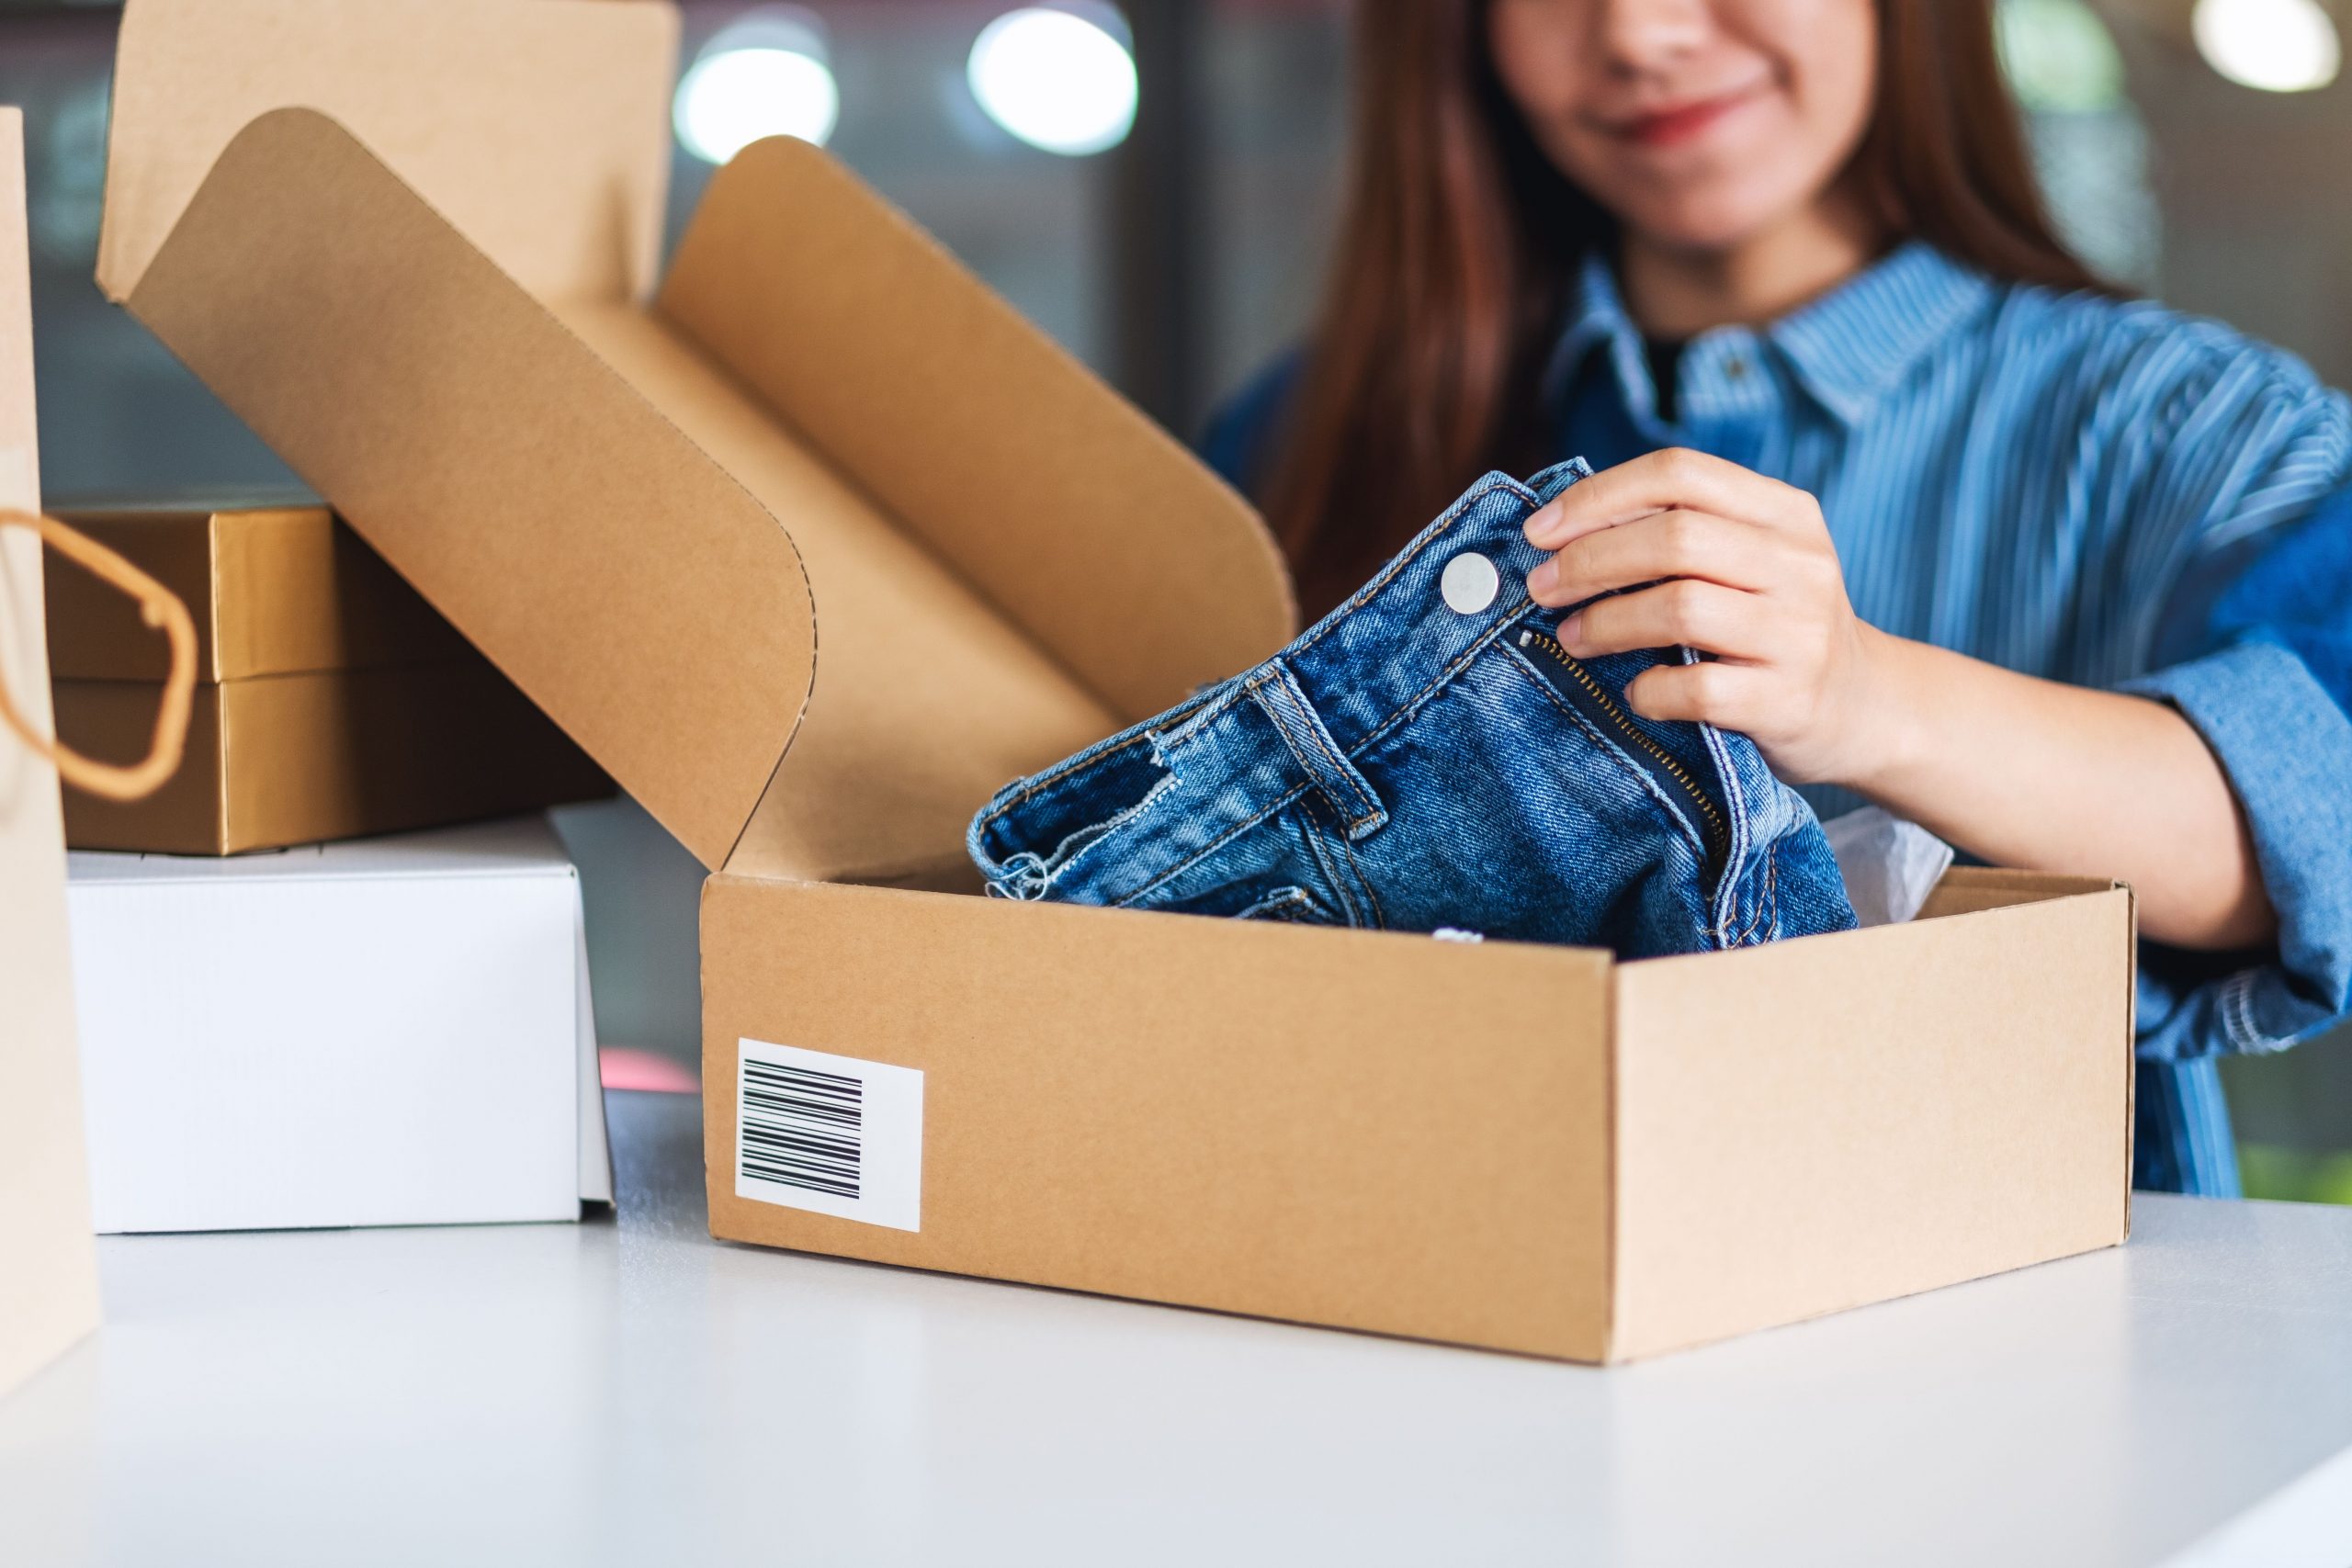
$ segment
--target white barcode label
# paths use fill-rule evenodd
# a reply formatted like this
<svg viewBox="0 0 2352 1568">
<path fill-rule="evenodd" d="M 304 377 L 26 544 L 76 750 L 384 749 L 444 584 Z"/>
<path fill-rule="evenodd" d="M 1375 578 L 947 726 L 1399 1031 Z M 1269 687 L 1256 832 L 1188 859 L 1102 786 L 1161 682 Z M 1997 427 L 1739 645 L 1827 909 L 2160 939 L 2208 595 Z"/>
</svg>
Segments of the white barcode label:
<svg viewBox="0 0 2352 1568">
<path fill-rule="evenodd" d="M 911 1232 L 920 1230 L 923 1073 L 913 1069 L 743 1038 L 740 1040 L 735 1192 L 739 1197 Z"/>
</svg>

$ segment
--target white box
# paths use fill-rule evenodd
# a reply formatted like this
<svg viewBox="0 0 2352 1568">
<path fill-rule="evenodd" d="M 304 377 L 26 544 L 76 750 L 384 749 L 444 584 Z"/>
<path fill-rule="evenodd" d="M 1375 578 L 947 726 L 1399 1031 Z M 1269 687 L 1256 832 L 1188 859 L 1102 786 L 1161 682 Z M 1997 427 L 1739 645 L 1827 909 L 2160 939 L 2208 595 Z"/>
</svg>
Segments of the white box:
<svg viewBox="0 0 2352 1568">
<path fill-rule="evenodd" d="M 69 900 L 96 1225 L 102 1233 L 568 1220 L 612 1195 L 577 874 L 545 821 L 537 817 L 229 859 L 80 852 L 69 855 Z"/>
</svg>

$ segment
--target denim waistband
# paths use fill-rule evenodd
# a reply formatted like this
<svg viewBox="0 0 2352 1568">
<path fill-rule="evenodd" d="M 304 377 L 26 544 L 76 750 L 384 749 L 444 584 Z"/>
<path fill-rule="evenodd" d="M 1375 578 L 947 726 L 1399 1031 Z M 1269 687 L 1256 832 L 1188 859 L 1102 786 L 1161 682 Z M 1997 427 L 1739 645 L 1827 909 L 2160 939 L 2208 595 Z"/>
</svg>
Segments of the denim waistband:
<svg viewBox="0 0 2352 1568">
<path fill-rule="evenodd" d="M 1002 793 L 972 828 L 975 856 L 1013 892 L 1071 872 L 1099 842 L 1120 857 L 1123 885 L 1109 901 L 1130 902 L 1289 803 L 1299 800 L 1349 840 L 1362 840 L 1385 824 L 1385 807 L 1349 759 L 1408 718 L 1507 629 L 1530 616 L 1525 576 L 1547 553 L 1527 543 L 1521 528 L 1532 512 L 1592 470 L 1575 458 L 1521 482 L 1498 472 L 1482 478 L 1357 592 L 1267 662 Z M 1088 779 L 1141 743 L 1170 776 L 1102 828 L 1106 836 L 1043 846 L 1022 840 L 1019 818 L 1033 803 L 1046 809 L 1061 790 L 1083 788 Z M 1177 808 L 1155 817 L 1151 832 L 1128 838 L 1106 832 L 1160 804 Z M 1492 597 L 1480 604 L 1487 568 L 1492 571 Z M 1450 565 L 1458 581 L 1451 599 L 1445 586 Z"/>
<path fill-rule="evenodd" d="M 1272 662 L 1285 667 L 1341 750 L 1351 753 L 1440 688 L 1502 629 L 1525 619 L 1533 605 L 1525 590 L 1525 577 L 1549 553 L 1527 543 L 1521 527 L 1533 511 L 1592 472 L 1580 457 L 1544 469 L 1524 484 L 1499 472 L 1486 475 L 1351 598 L 1297 639 Z M 1448 567 L 1467 555 L 1484 558 L 1498 576 L 1494 597 L 1487 605 L 1464 611 L 1449 602 L 1443 584 Z"/>
</svg>

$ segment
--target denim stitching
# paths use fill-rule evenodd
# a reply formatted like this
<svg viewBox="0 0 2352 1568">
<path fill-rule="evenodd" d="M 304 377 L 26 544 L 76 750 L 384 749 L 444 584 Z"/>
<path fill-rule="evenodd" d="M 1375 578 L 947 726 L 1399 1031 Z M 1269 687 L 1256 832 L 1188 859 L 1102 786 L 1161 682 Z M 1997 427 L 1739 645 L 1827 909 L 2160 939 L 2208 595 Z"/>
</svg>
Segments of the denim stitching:
<svg viewBox="0 0 2352 1568">
<path fill-rule="evenodd" d="M 1136 826 L 1154 807 L 1159 804 L 1183 783 L 1181 774 L 1171 767 L 1165 777 L 1153 784 L 1142 798 L 1095 825 L 1096 836 L 1046 874 L 1045 886 L 1057 886 L 1063 878 L 1080 865 L 1086 856 L 1110 843 L 1125 844 L 1129 835 L 1127 830 Z"/>
<path fill-rule="evenodd" d="M 1532 642 L 1546 650 L 1592 695 L 1602 709 L 1619 721 L 1629 739 L 1658 761 L 1676 780 L 1682 784 L 1706 821 L 1716 821 L 1719 809 L 1679 759 L 1635 723 L 1623 706 L 1609 695 L 1595 674 L 1568 653 L 1556 638 L 1538 631 L 1522 631 L 1517 642 L 1521 649 Z M 1727 846 L 1732 835 L 1727 826 L 1724 829 Z"/>
<path fill-rule="evenodd" d="M 1521 612 L 1516 604 L 1510 615 L 1497 622 L 1433 679 L 1368 733 L 1347 754 L 1351 761 L 1373 748 L 1400 723 L 1413 716 L 1435 692 L 1447 685 L 1507 631 Z"/>
<path fill-rule="evenodd" d="M 1330 766 L 1334 773 L 1353 784 L 1357 782 L 1348 777 L 1354 773 L 1352 766 L 1333 755 L 1331 746 L 1319 732 L 1319 723 L 1305 727 L 1307 738 Z M 1351 835 L 1359 826 L 1371 822 L 1385 810 L 1374 796 L 1374 809 L 1349 814 L 1345 831 Z M 1346 805 L 1334 801 L 1335 809 L 1344 812 L 1351 810 Z M 1288 730 L 1288 722 L 1278 718 L 1277 727 Z M 1367 784 L 1365 794 L 1371 794 Z"/>
<path fill-rule="evenodd" d="M 1629 760 L 1614 741 L 1600 732 L 1562 697 L 1520 651 L 1506 643 L 1502 650 L 1515 670 L 1594 742 L 1597 749 L 1634 779 L 1645 795 L 1664 807 L 1671 824 L 1680 831 L 1704 863 L 1707 850 L 1703 840 L 1673 801 L 1643 769 Z"/>
<path fill-rule="evenodd" d="M 1171 730 L 1164 728 L 1138 728 L 1135 733 L 1084 759 L 1069 759 L 1046 773 L 1032 777 L 1017 795 L 988 808 L 982 823 L 992 825 L 1038 793 L 1081 773 L 1091 772 L 1099 764 L 1136 745 L 1172 733 L 1183 733 L 1197 728 L 1230 705 L 1236 694 L 1228 690 L 1203 702 L 1200 711 L 1184 716 L 1182 723 Z"/>
<path fill-rule="evenodd" d="M 1413 716 L 1433 693 L 1449 683 L 1506 631 L 1523 611 L 1524 604 L 1514 604 L 1510 614 L 1498 620 L 1410 698 L 1406 700 L 1344 755 L 1351 761 L 1374 746 L 1402 721 Z M 1066 766 L 1033 782 L 1030 787 L 990 811 L 986 820 L 991 824 L 1041 789 L 1079 771 Z M 1262 809 L 1261 813 L 1218 839 L 1213 848 L 1228 841 L 1232 834 L 1263 820 L 1296 798 L 1304 789 L 1315 787 L 1311 783 L 1287 794 Z M 1242 687 L 1225 694 L 1214 706 L 1188 718 L 1184 733 L 1205 725 L 1238 696 Z M 1152 736 L 1146 731 L 1101 752 L 1088 761 L 1088 767 Z M 1180 865 L 1179 871 L 1192 864 L 1197 854 Z"/>
<path fill-rule="evenodd" d="M 1125 907 L 1147 896 L 1168 881 L 1182 874 L 1241 834 L 1260 825 L 1307 793 L 1314 786 L 1305 784 L 1292 790 L 1250 818 L 1238 824 L 1142 887 L 1118 900 L 1115 907 Z"/>
<path fill-rule="evenodd" d="M 1373 930 L 1387 930 L 1387 924 L 1384 910 L 1378 899 L 1376 889 L 1364 873 L 1349 840 L 1342 834 L 1336 836 L 1340 849 L 1346 857 L 1356 884 L 1371 905 L 1373 917 Z"/>
<path fill-rule="evenodd" d="M 1736 932 L 1730 931 L 1728 927 L 1724 928 L 1727 939 L 1722 944 L 1727 949 L 1744 945 L 1764 918 L 1768 903 L 1760 886 L 1757 897 L 1745 921 Z M 1764 872 L 1767 882 L 1773 874 L 1773 863 L 1768 852 Z M 1734 889 L 1734 899 L 1736 904 L 1736 889 Z"/>
<path fill-rule="evenodd" d="M 1767 915 L 1770 916 L 1770 930 L 1777 933 L 1779 919 L 1775 899 L 1779 842 L 1776 840 L 1766 847 L 1763 886 L 1759 891 L 1757 908 L 1740 931 L 1725 946 L 1736 947 L 1747 944 L 1760 924 L 1765 923 Z"/>
<path fill-rule="evenodd" d="M 1340 901 L 1351 929 L 1363 929 L 1366 923 L 1361 917 L 1352 892 L 1329 859 L 1322 837 L 1314 798 L 1310 793 L 1300 801 L 1302 816 L 1305 819 L 1301 838 L 1318 870 Z"/>
<path fill-rule="evenodd" d="M 1714 764 L 1724 789 L 1726 814 L 1730 826 L 1725 863 L 1710 904 L 1718 909 L 1728 897 L 1736 902 L 1736 883 L 1745 867 L 1750 849 L 1749 824 L 1745 794 L 1719 728 L 1701 722 L 1702 740 Z M 1711 919 L 1721 919 L 1711 910 Z"/>
<path fill-rule="evenodd" d="M 1330 785 L 1317 778 L 1317 769 L 1300 750 L 1291 733 L 1292 724 L 1277 702 L 1261 695 L 1263 688 L 1274 682 L 1272 675 L 1261 675 L 1250 680 L 1247 687 L 1268 716 L 1283 742 L 1302 769 L 1329 800 L 1332 793 Z M 1330 748 L 1312 726 L 1304 728 L 1306 737 L 1335 773 L 1343 778 L 1353 770 L 1333 755 Z M 1348 830 L 1351 833 L 1356 826 L 1372 821 L 1378 811 L 1352 815 L 1349 807 L 1334 799 L 1334 809 L 1348 814 Z"/>
<path fill-rule="evenodd" d="M 1294 886 L 1281 889 L 1237 913 L 1232 918 L 1238 919 L 1261 919 L 1295 920 L 1296 917 L 1289 917 L 1274 914 L 1275 910 L 1290 906 L 1305 905 L 1311 909 L 1314 906 L 1310 897 L 1304 889 Z"/>
<path fill-rule="evenodd" d="M 1149 730 L 1139 732 L 1086 759 L 1082 768 L 1075 761 L 1031 779 L 1023 789 L 1009 799 L 990 807 L 982 818 L 984 825 L 993 825 L 1013 809 L 1039 793 L 1083 771 L 1091 771 L 1097 764 L 1151 738 Z"/>
</svg>

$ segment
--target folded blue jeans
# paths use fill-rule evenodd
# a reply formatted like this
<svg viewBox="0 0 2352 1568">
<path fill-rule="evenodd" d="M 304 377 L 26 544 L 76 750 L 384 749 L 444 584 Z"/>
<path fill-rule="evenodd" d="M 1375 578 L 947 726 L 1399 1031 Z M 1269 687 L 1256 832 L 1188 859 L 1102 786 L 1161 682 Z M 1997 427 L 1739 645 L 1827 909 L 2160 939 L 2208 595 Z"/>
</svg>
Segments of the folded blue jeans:
<svg viewBox="0 0 2352 1568">
<path fill-rule="evenodd" d="M 1715 950 L 1853 927 L 1855 921 L 1833 853 L 1810 807 L 1774 776 L 1751 739 L 1705 725 L 1643 719 L 1624 703 L 1625 682 L 1663 660 L 1695 660 L 1688 649 L 1573 658 L 1555 637 L 1559 614 L 1532 604 L 1524 576 L 1543 557 L 1521 531 L 1536 508 L 1591 472 L 1578 458 L 1521 483 L 1499 473 L 1485 476 L 1355 595 L 1266 662 L 1000 793 L 971 824 L 967 844 L 993 895 L 1229 917 L 1609 947 L 1627 957 Z"/>
</svg>

